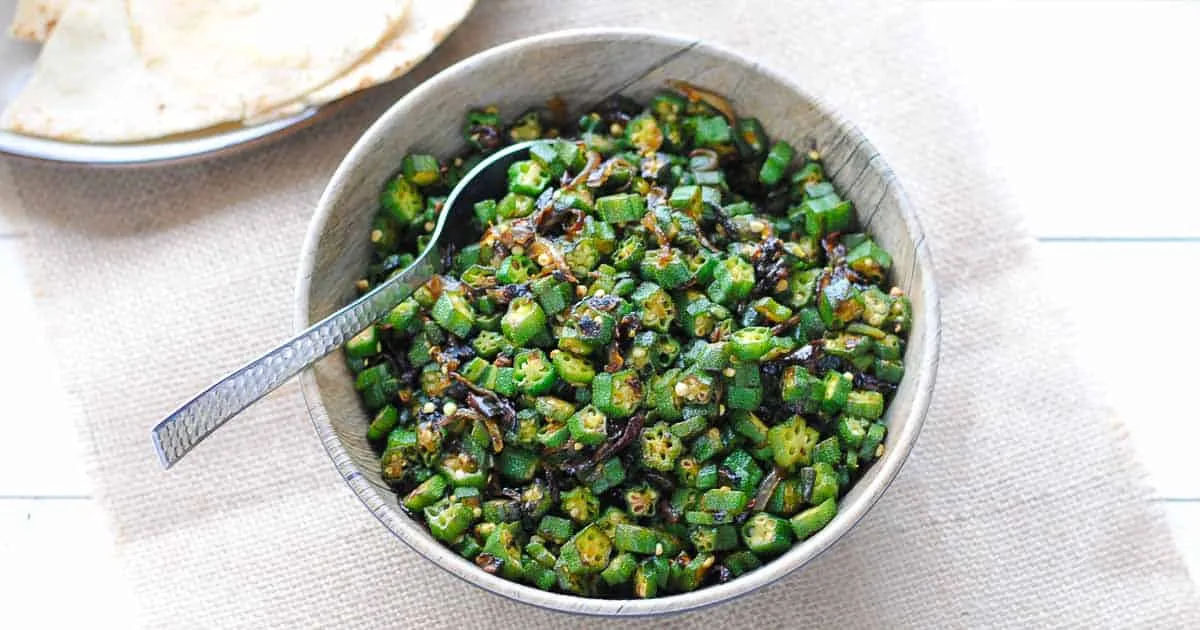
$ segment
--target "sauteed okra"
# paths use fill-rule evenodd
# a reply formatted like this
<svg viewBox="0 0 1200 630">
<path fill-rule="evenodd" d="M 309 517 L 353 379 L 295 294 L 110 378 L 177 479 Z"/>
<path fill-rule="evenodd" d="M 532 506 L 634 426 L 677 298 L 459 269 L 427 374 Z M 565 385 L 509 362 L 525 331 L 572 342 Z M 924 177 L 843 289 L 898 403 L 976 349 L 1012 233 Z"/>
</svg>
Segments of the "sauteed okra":
<svg viewBox="0 0 1200 630">
<path fill-rule="evenodd" d="M 569 125 L 559 101 L 504 125 L 494 107 L 469 112 L 463 131 L 471 150 L 446 163 L 428 155 L 408 155 L 386 188 L 370 236 L 376 254 L 361 291 L 408 265 L 426 244 L 447 191 L 484 155 L 510 142 L 550 138 L 510 169 L 507 195 L 475 205 L 480 241 L 445 255 L 446 270 L 345 346 L 363 403 L 374 416 L 366 436 L 380 454 L 382 478 L 399 493 L 401 505 L 439 540 L 490 573 L 545 589 L 592 597 L 645 598 L 684 592 L 735 578 L 769 561 L 827 525 L 837 513 L 837 500 L 884 451 L 884 410 L 903 374 L 902 358 L 912 307 L 901 291 L 886 284 L 892 258 L 867 235 L 856 231 L 853 208 L 826 179 L 820 153 L 769 139 L 757 120 L 737 117 L 723 98 L 682 84 L 643 105 L 615 97 Z"/>
</svg>

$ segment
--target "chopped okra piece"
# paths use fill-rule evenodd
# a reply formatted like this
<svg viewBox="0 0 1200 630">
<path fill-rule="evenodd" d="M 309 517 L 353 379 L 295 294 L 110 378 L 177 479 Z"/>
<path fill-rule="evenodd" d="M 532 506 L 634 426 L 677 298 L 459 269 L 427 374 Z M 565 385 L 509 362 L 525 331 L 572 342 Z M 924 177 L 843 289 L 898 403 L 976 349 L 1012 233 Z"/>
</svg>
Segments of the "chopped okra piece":
<svg viewBox="0 0 1200 630">
<path fill-rule="evenodd" d="M 501 328 L 505 337 L 516 346 L 523 347 L 544 331 L 546 324 L 546 316 L 540 305 L 528 297 L 517 297 L 510 303 L 507 312 L 501 320 Z"/>
<path fill-rule="evenodd" d="M 837 504 L 835 498 L 829 498 L 821 503 L 805 510 L 794 516 L 789 520 L 795 537 L 800 540 L 804 540 L 826 526 L 837 515 Z"/>
<path fill-rule="evenodd" d="M 607 417 L 594 406 L 590 404 L 576 411 L 566 423 L 572 439 L 583 445 L 592 446 L 602 443 L 607 438 Z"/>
<path fill-rule="evenodd" d="M 791 525 L 786 519 L 763 512 L 759 512 L 750 517 L 742 527 L 741 533 L 746 546 L 752 551 L 759 554 L 772 555 L 778 554 L 788 550 L 792 544 L 793 534 Z"/>
<path fill-rule="evenodd" d="M 669 472 L 674 468 L 675 462 L 683 452 L 683 446 L 681 440 L 670 432 L 668 425 L 663 421 L 651 427 L 644 429 L 641 436 L 641 446 L 642 462 L 644 466 L 658 471 Z"/>
<path fill-rule="evenodd" d="M 786 142 L 780 141 L 772 146 L 759 172 L 759 181 L 768 186 L 774 186 L 782 180 L 794 156 L 794 148 Z"/>
<path fill-rule="evenodd" d="M 592 403 L 602 413 L 615 418 L 623 418 L 632 415 L 642 401 L 642 386 L 635 370 L 623 370 L 615 373 L 604 373 L 596 374 L 592 381 Z"/>
</svg>

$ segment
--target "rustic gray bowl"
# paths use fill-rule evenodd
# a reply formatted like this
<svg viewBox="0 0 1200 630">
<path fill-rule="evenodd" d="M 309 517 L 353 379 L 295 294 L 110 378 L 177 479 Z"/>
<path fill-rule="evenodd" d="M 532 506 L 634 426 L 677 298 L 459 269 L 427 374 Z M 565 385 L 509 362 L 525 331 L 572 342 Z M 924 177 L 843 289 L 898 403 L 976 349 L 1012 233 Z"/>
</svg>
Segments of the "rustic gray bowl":
<svg viewBox="0 0 1200 630">
<path fill-rule="evenodd" d="M 353 299 L 353 282 L 363 274 L 369 255 L 368 233 L 380 189 L 409 150 L 447 156 L 462 149 L 461 121 L 467 107 L 494 103 L 510 116 L 559 94 L 575 107 L 587 106 L 617 91 L 641 99 L 662 88 L 667 79 L 683 80 L 729 96 L 739 111 L 759 117 L 770 135 L 803 146 L 813 139 L 822 150 L 835 185 L 855 203 L 861 224 L 894 256 L 893 280 L 912 297 L 915 323 L 905 355 L 906 376 L 888 412 L 887 452 L 841 501 L 838 516 L 825 529 L 760 569 L 722 585 L 652 600 L 601 600 L 546 592 L 490 575 L 436 541 L 399 509 L 396 495 L 381 481 L 377 460 L 364 438 L 368 419 L 358 401 L 341 353 L 333 354 L 302 375 L 302 388 L 317 432 L 340 474 L 376 518 L 410 547 L 435 564 L 470 583 L 510 599 L 560 611 L 598 615 L 643 615 L 678 612 L 726 601 L 781 578 L 813 559 L 847 532 L 881 496 L 909 454 L 925 417 L 934 383 L 939 339 L 938 302 L 922 230 L 891 171 L 872 145 L 838 115 L 786 79 L 748 59 L 702 41 L 644 31 L 593 29 L 548 34 L 493 48 L 450 67 L 406 95 L 373 124 L 344 159 L 323 194 L 308 233 L 299 273 L 295 325 L 298 332 Z"/>
</svg>

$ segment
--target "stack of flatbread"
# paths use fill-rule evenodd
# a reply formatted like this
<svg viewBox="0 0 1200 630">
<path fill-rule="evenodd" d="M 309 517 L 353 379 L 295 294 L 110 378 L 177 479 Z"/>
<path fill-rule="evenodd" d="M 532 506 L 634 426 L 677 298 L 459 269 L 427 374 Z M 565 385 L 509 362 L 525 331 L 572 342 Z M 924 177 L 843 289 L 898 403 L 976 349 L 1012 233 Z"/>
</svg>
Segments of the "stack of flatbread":
<svg viewBox="0 0 1200 630">
<path fill-rule="evenodd" d="M 0 115 L 0 129 L 31 135 L 80 142 L 135 142 L 199 130 L 227 123 L 251 124 L 296 113 L 403 75 L 445 39 L 471 9 L 475 0 L 19 0 L 10 35 L 44 43 L 31 80 Z"/>
</svg>

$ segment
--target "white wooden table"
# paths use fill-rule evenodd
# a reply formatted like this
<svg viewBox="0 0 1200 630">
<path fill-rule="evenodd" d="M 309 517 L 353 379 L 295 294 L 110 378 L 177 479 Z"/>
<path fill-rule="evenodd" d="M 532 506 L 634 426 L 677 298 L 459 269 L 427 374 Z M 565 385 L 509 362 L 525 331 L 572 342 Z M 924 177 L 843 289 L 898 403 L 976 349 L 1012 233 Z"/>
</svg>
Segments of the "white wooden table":
<svg viewBox="0 0 1200 630">
<path fill-rule="evenodd" d="M 1164 510 L 1194 578 L 1200 578 L 1200 476 L 1196 470 L 1193 438 L 1200 414 L 1190 403 L 1200 335 L 1187 334 L 1198 300 L 1191 280 L 1200 264 L 1200 204 L 1190 187 L 1199 167 L 1193 148 L 1200 145 L 1200 94 L 1191 60 L 1200 59 L 1200 3 L 1012 3 L 936 2 L 926 6 L 929 32 L 954 61 L 967 101 L 975 108 L 985 132 L 989 152 L 1025 209 L 1029 228 L 1038 238 L 1047 284 L 1056 287 L 1072 305 L 1070 314 L 1082 337 L 1084 364 L 1103 383 L 1147 470 L 1157 506 Z M 27 234 L 21 225 L 0 224 L 0 330 L 8 331 L 0 374 L 0 589 L 0 627 L 55 627 L 126 618 L 133 605 L 112 553 L 102 514 L 90 499 L 90 484 L 77 463 L 79 448 L 70 429 L 76 409 L 63 391 L 16 251 Z M 55 465 L 36 460 L 22 445 L 52 440 L 58 448 Z M 1171 335 L 1134 332 L 1162 317 L 1180 324 Z M 1150 159 L 1156 168 L 1154 180 L 1138 180 Z"/>
</svg>

